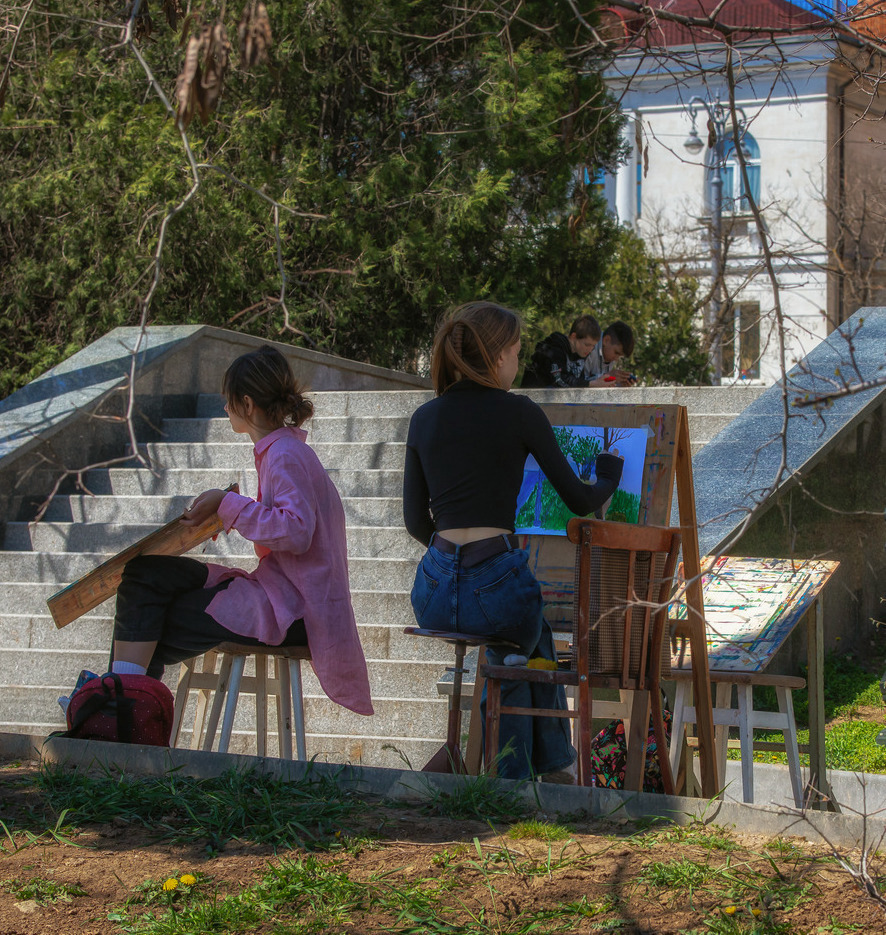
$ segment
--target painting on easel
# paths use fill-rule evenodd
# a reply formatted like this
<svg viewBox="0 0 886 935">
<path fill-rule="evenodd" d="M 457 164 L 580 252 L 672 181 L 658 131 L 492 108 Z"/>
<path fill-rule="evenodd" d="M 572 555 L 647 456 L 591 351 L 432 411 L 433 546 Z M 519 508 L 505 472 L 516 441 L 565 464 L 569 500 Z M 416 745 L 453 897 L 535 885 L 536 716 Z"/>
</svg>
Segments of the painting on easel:
<svg viewBox="0 0 886 935">
<path fill-rule="evenodd" d="M 553 429 L 559 445 L 576 474 L 584 481 L 592 484 L 596 482 L 595 461 L 600 452 L 607 451 L 623 456 L 625 463 L 620 485 L 605 508 L 606 518 L 622 522 L 639 523 L 643 475 L 649 434 L 646 428 L 607 427 L 578 425 L 554 425 Z M 517 503 L 516 530 L 517 534 L 541 534 L 565 536 L 567 523 L 573 516 L 544 475 L 534 457 L 529 456 L 524 467 L 523 480 Z"/>
</svg>

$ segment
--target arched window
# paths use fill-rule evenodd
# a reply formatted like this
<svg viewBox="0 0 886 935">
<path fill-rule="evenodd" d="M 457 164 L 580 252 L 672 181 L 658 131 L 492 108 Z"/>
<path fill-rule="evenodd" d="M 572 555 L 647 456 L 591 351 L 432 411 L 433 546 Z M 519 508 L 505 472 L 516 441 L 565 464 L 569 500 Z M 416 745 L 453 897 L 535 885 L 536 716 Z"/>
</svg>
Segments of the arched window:
<svg viewBox="0 0 886 935">
<path fill-rule="evenodd" d="M 727 213 L 738 213 L 750 211 L 749 193 L 755 203 L 759 203 L 760 193 L 760 151 L 757 142 L 749 132 L 745 131 L 741 138 L 747 173 L 747 186 L 743 178 L 740 164 L 731 130 L 722 145 L 721 177 L 723 182 L 722 193 L 722 212 Z M 708 185 L 708 202 L 712 204 L 711 184 L 713 176 L 713 168 L 716 150 L 709 151 L 707 175 Z"/>
</svg>

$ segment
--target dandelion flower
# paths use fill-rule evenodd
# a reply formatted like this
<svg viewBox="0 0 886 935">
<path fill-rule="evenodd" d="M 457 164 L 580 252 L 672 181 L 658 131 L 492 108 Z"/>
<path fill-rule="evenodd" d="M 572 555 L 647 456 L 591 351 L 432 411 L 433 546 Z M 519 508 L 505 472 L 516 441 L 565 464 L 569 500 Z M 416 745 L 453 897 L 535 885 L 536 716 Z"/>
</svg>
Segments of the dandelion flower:
<svg viewBox="0 0 886 935">
<path fill-rule="evenodd" d="M 180 883 L 186 885 L 190 886 L 195 885 L 197 881 L 196 877 L 190 874 L 183 874 L 180 878 Z"/>
<path fill-rule="evenodd" d="M 728 906 L 723 909 L 724 913 L 728 915 L 734 915 L 737 911 L 737 907 L 733 905 L 734 906 Z"/>
<path fill-rule="evenodd" d="M 549 670 L 556 671 L 558 667 L 557 662 L 553 660 L 549 660 L 541 657 L 536 657 L 531 659 L 527 663 L 527 668 L 543 670 Z"/>
<path fill-rule="evenodd" d="M 757 908 L 753 908 L 752 910 L 751 908 L 751 913 L 756 917 L 760 916 L 762 911 L 761 909 Z"/>
<path fill-rule="evenodd" d="M 168 878 L 163 884 L 163 891 L 169 892 L 174 890 L 179 886 L 179 881 L 175 878 Z"/>
</svg>

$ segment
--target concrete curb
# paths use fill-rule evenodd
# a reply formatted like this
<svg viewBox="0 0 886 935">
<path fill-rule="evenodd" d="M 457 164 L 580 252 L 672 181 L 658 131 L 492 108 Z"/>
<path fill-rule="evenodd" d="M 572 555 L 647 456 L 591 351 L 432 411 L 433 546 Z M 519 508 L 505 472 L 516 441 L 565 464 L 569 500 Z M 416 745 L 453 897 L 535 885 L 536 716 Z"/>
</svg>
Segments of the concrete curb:
<svg viewBox="0 0 886 935">
<path fill-rule="evenodd" d="M 435 792 L 450 793 L 467 779 L 461 777 L 394 769 L 294 761 L 249 756 L 77 740 L 59 737 L 42 738 L 30 735 L 0 734 L 0 757 L 29 757 L 76 769 L 104 769 L 139 776 L 163 776 L 170 772 L 196 778 L 215 778 L 231 770 L 253 770 L 288 781 L 296 781 L 309 775 L 327 777 L 351 786 L 355 792 L 403 802 L 426 802 Z M 872 836 L 863 815 L 832 813 L 746 805 L 727 800 L 708 801 L 691 798 L 539 783 L 522 785 L 519 791 L 530 813 L 540 812 L 546 815 L 572 815 L 579 813 L 617 823 L 631 823 L 659 818 L 684 826 L 694 822 L 729 827 L 739 833 L 798 837 L 814 843 L 824 843 L 843 848 L 858 847 Z"/>
</svg>

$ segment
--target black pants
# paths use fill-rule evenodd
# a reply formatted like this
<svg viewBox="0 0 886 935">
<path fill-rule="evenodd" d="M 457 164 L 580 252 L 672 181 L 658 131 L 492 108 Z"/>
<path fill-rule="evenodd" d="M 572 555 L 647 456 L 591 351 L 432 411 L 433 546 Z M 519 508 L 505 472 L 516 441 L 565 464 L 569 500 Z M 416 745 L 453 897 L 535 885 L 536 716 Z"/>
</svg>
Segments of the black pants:
<svg viewBox="0 0 886 935">
<path fill-rule="evenodd" d="M 176 663 L 201 654 L 227 641 L 256 646 L 265 645 L 259 640 L 232 632 L 220 624 L 205 611 L 214 596 L 229 586 L 230 581 L 225 581 L 212 588 L 203 588 L 209 573 L 204 563 L 185 557 L 145 555 L 136 557 L 125 566 L 117 594 L 114 639 L 129 642 L 157 641 L 157 647 L 148 669 L 148 674 L 156 678 L 162 678 L 165 665 Z M 307 637 L 303 620 L 297 620 L 290 626 L 282 645 L 307 645 Z"/>
</svg>

